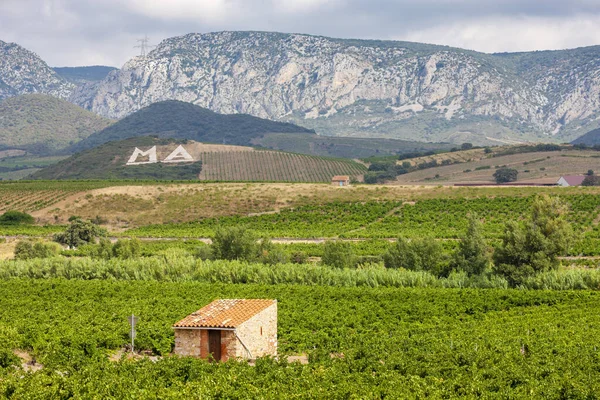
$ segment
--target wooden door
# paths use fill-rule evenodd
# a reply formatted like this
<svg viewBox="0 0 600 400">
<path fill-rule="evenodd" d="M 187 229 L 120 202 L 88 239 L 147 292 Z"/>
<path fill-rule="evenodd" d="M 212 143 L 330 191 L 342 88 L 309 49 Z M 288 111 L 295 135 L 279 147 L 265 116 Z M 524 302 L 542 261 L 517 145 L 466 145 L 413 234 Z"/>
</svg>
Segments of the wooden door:
<svg viewBox="0 0 600 400">
<path fill-rule="evenodd" d="M 221 331 L 217 330 L 209 330 L 209 353 L 215 361 L 221 361 Z"/>
</svg>

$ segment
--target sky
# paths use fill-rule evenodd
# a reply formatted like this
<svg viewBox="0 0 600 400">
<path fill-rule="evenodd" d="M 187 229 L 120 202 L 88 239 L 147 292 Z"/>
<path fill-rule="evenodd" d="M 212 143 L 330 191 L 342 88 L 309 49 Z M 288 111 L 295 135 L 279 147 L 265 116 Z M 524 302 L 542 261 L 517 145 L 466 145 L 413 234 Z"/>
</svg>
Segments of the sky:
<svg viewBox="0 0 600 400">
<path fill-rule="evenodd" d="M 0 40 L 16 43 L 38 54 L 51 66 L 107 65 L 120 67 L 130 58 L 138 54 L 137 40 L 147 35 L 154 46 L 166 38 L 194 32 L 201 33 L 228 30 L 255 30 L 313 34 L 333 37 L 401 40 L 440 44 L 486 52 L 500 52 L 562 49 L 600 44 L 600 0 L 0 0 Z"/>
</svg>

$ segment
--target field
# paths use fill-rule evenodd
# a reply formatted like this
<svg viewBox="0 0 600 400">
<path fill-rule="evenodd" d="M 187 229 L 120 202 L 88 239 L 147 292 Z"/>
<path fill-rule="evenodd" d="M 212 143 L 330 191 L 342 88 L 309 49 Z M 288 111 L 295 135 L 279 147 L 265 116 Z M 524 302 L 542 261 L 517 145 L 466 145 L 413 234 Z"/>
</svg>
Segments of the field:
<svg viewBox="0 0 600 400">
<path fill-rule="evenodd" d="M 226 151 L 201 153 L 199 158 L 202 162 L 202 171 L 200 175 L 200 180 L 217 181 L 275 181 L 298 182 L 330 182 L 332 177 L 336 175 L 349 175 L 355 179 L 366 172 L 366 167 L 353 161 L 340 159 L 328 159 L 319 157 L 289 153 L 270 151 L 264 151 Z"/>
<path fill-rule="evenodd" d="M 517 182 L 555 183 L 562 175 L 583 175 L 589 170 L 600 171 L 600 154 L 596 151 L 569 150 L 527 153 L 501 156 L 503 155 L 485 154 L 481 148 L 453 153 L 446 153 L 428 157 L 406 160 L 412 164 L 418 164 L 436 159 L 440 165 L 444 160 L 459 163 L 420 170 L 406 174 L 398 176 L 397 183 L 401 184 L 434 183 L 450 184 L 457 183 L 494 183 L 493 175 L 497 167 L 507 167 L 516 169 L 518 173 Z"/>
<path fill-rule="evenodd" d="M 53 258 L 10 261 L 16 239 L 9 237 L 0 244 L 0 398 L 280 398 L 283 392 L 290 398 L 593 398 L 599 392 L 597 336 L 600 332 L 600 225 L 600 188 L 484 187 L 480 188 L 356 185 L 343 189 L 324 184 L 174 182 L 166 184 L 97 181 L 0 183 L 0 200 L 5 207 L 31 211 L 38 222 L 33 226 L 0 227 L 0 235 L 47 235 L 63 229 L 69 216 L 104 217 L 111 236 L 149 237 L 142 242 L 140 255 L 127 259 L 92 259 L 84 246 Z M 560 268 L 525 279 L 518 289 L 509 289 L 507 279 L 491 274 L 470 277 L 460 272 L 438 277 L 426 272 L 384 268 L 379 257 L 391 246 L 390 239 L 399 237 L 437 239 L 446 255 L 455 250 L 466 226 L 469 211 L 483 219 L 483 233 L 490 246 L 497 246 L 505 221 L 526 217 L 535 194 L 556 194 L 571 206 L 567 218 L 580 236 Z M 278 358 L 218 363 L 173 356 L 173 323 L 216 298 L 272 298 L 278 300 Z M 278 238 L 274 248 L 289 255 L 300 251 L 311 257 L 302 264 L 204 260 L 196 255 L 208 245 L 200 238 L 213 236 L 217 227 L 245 226 L 259 234 Z M 355 254 L 362 258 L 357 269 L 337 269 L 317 262 L 323 254 L 325 237 L 348 239 Z M 128 314 L 138 315 L 136 354 L 128 354 Z"/>
<path fill-rule="evenodd" d="M 504 290 L 406 289 L 281 286 L 277 285 L 229 285 L 219 284 L 20 279 L 0 282 L 0 349 L 6 360 L 12 348 L 23 358 L 35 357 L 38 372 L 26 374 L 18 370 L 0 367 L 0 397 L 171 398 L 185 396 L 211 398 L 279 398 L 284 391 L 289 398 L 440 398 L 465 397 L 592 398 L 600 389 L 597 374 L 598 353 L 596 339 L 599 332 L 598 315 L 599 293 Z M 215 298 L 278 298 L 279 318 L 279 360 L 259 360 L 254 367 L 241 361 L 217 364 L 168 356 L 173 344 L 172 323 Z M 128 342 L 127 314 L 139 315 L 137 347 L 155 355 L 154 360 L 113 356 Z M 307 354 L 309 364 L 287 363 L 287 355 Z"/>
</svg>

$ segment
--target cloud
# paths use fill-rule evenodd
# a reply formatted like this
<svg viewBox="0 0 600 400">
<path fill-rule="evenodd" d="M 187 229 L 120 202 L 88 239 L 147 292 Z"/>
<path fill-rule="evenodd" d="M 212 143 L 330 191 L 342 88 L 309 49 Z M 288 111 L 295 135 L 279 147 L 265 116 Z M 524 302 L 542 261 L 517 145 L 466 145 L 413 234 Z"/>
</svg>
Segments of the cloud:
<svg viewBox="0 0 600 400">
<path fill-rule="evenodd" d="M 139 51 L 134 48 L 137 39 L 147 34 L 155 45 L 164 38 L 195 32 L 207 32 L 225 30 L 254 30 L 305 33 L 347 38 L 388 39 L 408 40 L 451 45 L 488 52 L 567 48 L 600 43 L 600 1 L 595 0 L 317 0 L 0 0 L 0 40 L 13 41 L 37 53 L 51 65 L 64 65 L 105 64 L 120 66 Z"/>
<path fill-rule="evenodd" d="M 491 17 L 483 19 L 460 21 L 414 31 L 402 36 L 402 40 L 440 44 L 486 52 L 504 52 L 527 51 L 549 49 L 563 49 L 600 44 L 600 16 L 577 15 L 567 18 L 518 16 L 520 17 Z"/>
</svg>

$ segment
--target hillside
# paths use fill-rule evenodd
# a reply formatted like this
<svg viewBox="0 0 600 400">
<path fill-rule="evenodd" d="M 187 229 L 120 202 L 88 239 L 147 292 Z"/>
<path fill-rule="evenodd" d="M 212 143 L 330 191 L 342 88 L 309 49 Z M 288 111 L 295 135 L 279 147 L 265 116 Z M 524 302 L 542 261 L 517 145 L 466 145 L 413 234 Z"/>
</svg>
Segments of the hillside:
<svg viewBox="0 0 600 400">
<path fill-rule="evenodd" d="M 349 160 L 326 158 L 267 150 L 256 149 L 251 147 L 213 144 L 207 144 L 174 138 L 162 139 L 154 137 L 136 137 L 117 142 L 109 142 L 90 150 L 86 150 L 56 164 L 33 174 L 31 179 L 132 179 L 177 180 L 242 181 L 322 182 L 329 182 L 334 175 L 350 175 L 358 178 L 367 170 L 363 165 Z"/>
<path fill-rule="evenodd" d="M 574 139 L 579 132 L 598 128 L 600 112 L 600 47 L 510 54 L 488 54 L 448 47 L 395 41 L 347 40 L 308 35 L 261 32 L 219 32 L 187 35 L 166 39 L 146 57 L 134 57 L 121 70 L 109 76 L 93 90 L 77 94 L 71 100 L 100 114 L 113 118 L 120 118 L 154 102 L 165 100 L 187 101 L 226 114 L 244 113 L 264 118 L 292 122 L 314 129 L 320 134 L 336 136 L 368 136 L 439 142 L 497 144 L 507 140 L 564 142 Z"/>
<path fill-rule="evenodd" d="M 61 77 L 54 71 L 38 56 L 34 53 L 14 43 L 7 43 L 0 40 L 0 101 L 5 98 L 31 93 L 42 93 L 51 95 L 59 98 L 66 99 L 70 96 L 76 86 Z"/>
<path fill-rule="evenodd" d="M 21 96 L 9 98 L 0 103 L 0 148 L 22 149 L 37 154 L 51 153 L 73 144 L 110 125 L 113 122 L 63 100 L 48 95 L 36 94 L 30 94 Z"/>
<path fill-rule="evenodd" d="M 509 146 L 494 148 L 491 153 L 486 153 L 481 149 L 468 150 L 399 161 L 398 165 L 407 162 L 416 165 L 428 163 L 435 159 L 438 164 L 449 164 L 415 171 L 397 177 L 397 183 L 404 184 L 418 184 L 427 183 L 432 184 L 483 183 L 487 184 L 495 182 L 493 175 L 497 168 L 502 167 L 514 168 L 518 171 L 517 183 L 556 183 L 560 176 L 567 175 L 583 175 L 589 170 L 600 171 L 600 152 L 591 150 L 579 150 L 569 146 L 563 146 L 561 151 L 540 151 L 511 154 L 519 147 Z"/>
<path fill-rule="evenodd" d="M 591 131 L 579 137 L 570 143 L 574 144 L 584 144 L 588 146 L 593 146 L 600 145 L 600 128 Z"/>
<path fill-rule="evenodd" d="M 117 141 L 133 137 L 148 136 L 156 136 L 162 138 L 175 138 L 226 144 L 247 145 L 251 144 L 251 140 L 269 132 L 290 133 L 312 133 L 307 129 L 287 123 L 275 122 L 243 114 L 229 115 L 222 115 L 192 104 L 179 101 L 165 101 L 153 104 L 121 120 L 105 129 L 90 136 L 86 139 L 71 147 L 68 151 L 75 152 L 91 148 L 110 141 Z"/>
</svg>

